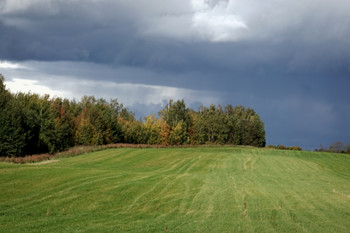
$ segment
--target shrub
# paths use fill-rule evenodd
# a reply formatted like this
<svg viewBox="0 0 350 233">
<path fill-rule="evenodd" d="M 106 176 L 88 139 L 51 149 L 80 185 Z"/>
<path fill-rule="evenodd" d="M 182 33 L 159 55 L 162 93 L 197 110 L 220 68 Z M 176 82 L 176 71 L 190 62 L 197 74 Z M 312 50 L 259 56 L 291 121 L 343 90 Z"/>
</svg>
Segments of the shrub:
<svg viewBox="0 0 350 233">
<path fill-rule="evenodd" d="M 290 149 L 288 150 L 295 150 L 302 151 L 302 148 L 298 146 L 292 146 L 288 148 Z"/>
<path fill-rule="evenodd" d="M 283 145 L 279 145 L 276 147 L 276 149 L 287 150 L 289 149 L 285 146 Z"/>
<path fill-rule="evenodd" d="M 267 146 L 266 147 L 266 148 L 273 149 L 288 150 L 293 150 L 302 151 L 302 148 L 299 146 L 293 146 L 289 147 L 282 145 L 273 146 L 275 145 L 269 145 Z"/>
</svg>

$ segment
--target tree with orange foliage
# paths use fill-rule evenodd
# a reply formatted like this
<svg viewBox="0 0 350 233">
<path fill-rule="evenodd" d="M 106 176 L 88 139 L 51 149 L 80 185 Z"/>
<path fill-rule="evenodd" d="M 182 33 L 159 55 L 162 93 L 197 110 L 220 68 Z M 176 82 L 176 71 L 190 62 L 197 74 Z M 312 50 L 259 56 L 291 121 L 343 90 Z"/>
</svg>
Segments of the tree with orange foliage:
<svg viewBox="0 0 350 233">
<path fill-rule="evenodd" d="M 164 145 L 169 145 L 170 129 L 169 124 L 168 126 L 167 122 L 163 121 L 161 125 L 161 129 L 160 133 L 161 139 L 161 144 Z"/>
</svg>

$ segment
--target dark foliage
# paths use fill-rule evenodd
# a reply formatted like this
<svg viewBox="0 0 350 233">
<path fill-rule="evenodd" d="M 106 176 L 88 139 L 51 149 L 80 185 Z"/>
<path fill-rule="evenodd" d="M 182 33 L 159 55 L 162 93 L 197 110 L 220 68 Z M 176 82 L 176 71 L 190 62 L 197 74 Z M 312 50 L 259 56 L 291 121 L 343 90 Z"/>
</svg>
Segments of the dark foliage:
<svg viewBox="0 0 350 233">
<path fill-rule="evenodd" d="M 288 150 L 293 150 L 302 151 L 302 148 L 298 146 L 291 146 L 289 147 L 282 145 L 273 146 L 275 145 L 269 145 L 265 147 L 268 148 L 273 149 Z"/>
<path fill-rule="evenodd" d="M 162 145 L 182 145 L 215 144 L 249 145 L 261 147 L 265 147 L 265 134 L 264 125 L 259 116 L 254 110 L 240 106 L 233 107 L 229 105 L 224 108 L 220 106 L 200 107 L 197 111 L 187 108 L 183 100 L 175 101 L 170 100 L 164 109 L 159 112 L 159 118 L 152 116 L 146 116 L 144 122 L 135 120 L 134 114 L 126 109 L 117 99 L 113 99 L 109 102 L 103 99 L 96 99 L 92 96 L 84 96 L 79 102 L 58 98 L 50 98 L 49 95 L 41 96 L 29 93 L 12 94 L 5 88 L 3 75 L 0 78 L 0 157 L 22 157 L 28 155 L 46 153 L 53 154 L 74 146 L 95 146 L 119 143 Z"/>
<path fill-rule="evenodd" d="M 342 153 L 350 154 L 350 143 L 346 144 L 340 141 L 333 143 L 327 148 L 321 145 L 319 149 L 315 149 L 315 151 L 322 152 Z"/>
</svg>

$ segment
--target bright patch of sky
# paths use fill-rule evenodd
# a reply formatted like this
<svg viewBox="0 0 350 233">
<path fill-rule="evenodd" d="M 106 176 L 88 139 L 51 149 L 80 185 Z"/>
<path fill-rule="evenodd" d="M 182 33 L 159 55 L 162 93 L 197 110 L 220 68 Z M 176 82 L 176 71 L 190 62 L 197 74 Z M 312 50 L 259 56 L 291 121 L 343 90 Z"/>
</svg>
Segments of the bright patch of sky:
<svg viewBox="0 0 350 233">
<path fill-rule="evenodd" d="M 20 92 L 26 92 L 36 93 L 41 95 L 48 94 L 53 97 L 59 97 L 79 100 L 83 95 L 90 95 L 108 100 L 112 98 L 116 98 L 122 103 L 127 106 L 140 105 L 138 104 L 149 105 L 162 105 L 170 99 L 176 100 L 184 99 L 188 105 L 201 103 L 199 104 L 208 105 L 220 102 L 220 94 L 214 92 L 206 91 L 193 90 L 185 88 L 179 88 L 167 86 L 141 84 L 137 83 L 115 82 L 104 80 L 94 80 L 92 76 L 96 75 L 92 71 L 89 76 L 86 72 L 86 68 L 90 64 L 82 63 L 71 63 L 66 68 L 64 73 L 56 72 L 47 72 L 42 68 L 46 66 L 52 66 L 59 67 L 63 65 L 58 62 L 25 62 L 25 64 L 3 61 L 0 65 L 1 71 L 8 79 L 5 83 L 7 88 L 13 93 Z M 93 66 L 92 70 L 94 69 L 96 73 L 102 73 L 102 70 L 109 72 L 113 76 L 118 76 L 120 70 L 101 65 L 102 66 Z M 70 73 L 75 75 L 66 75 Z"/>
<path fill-rule="evenodd" d="M 50 88 L 40 84 L 41 83 L 37 80 L 32 80 L 15 78 L 10 81 L 6 82 L 5 83 L 6 87 L 13 93 L 23 92 L 26 93 L 33 93 L 41 95 L 49 94 L 53 97 L 58 96 L 56 97 L 61 97 L 65 96 L 65 93 L 60 91 L 53 90 Z"/>
<path fill-rule="evenodd" d="M 0 69 L 16 69 L 25 68 L 27 67 L 17 64 L 19 63 L 14 63 L 4 60 L 5 61 L 0 61 Z"/>
<path fill-rule="evenodd" d="M 233 14 L 230 10 L 229 5 L 229 1 L 218 1 L 196 0 L 191 0 L 194 11 L 194 14 L 192 20 L 192 26 L 198 33 L 201 36 L 205 39 L 218 42 L 223 41 L 233 41 L 239 39 L 243 31 L 247 30 L 248 28 L 244 21 L 237 15 Z"/>
</svg>

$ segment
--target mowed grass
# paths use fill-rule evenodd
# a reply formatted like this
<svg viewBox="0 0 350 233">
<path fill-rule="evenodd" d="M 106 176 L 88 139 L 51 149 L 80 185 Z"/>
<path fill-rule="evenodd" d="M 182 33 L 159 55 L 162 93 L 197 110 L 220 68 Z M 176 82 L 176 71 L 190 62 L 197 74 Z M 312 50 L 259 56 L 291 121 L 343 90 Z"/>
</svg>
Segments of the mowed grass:
<svg viewBox="0 0 350 233">
<path fill-rule="evenodd" d="M 350 155 L 247 148 L 223 147 L 200 147 L 196 148 L 129 149 L 112 149 L 59 160 L 51 163 L 30 165 L 19 165 L 0 163 L 0 232 L 233 232 L 350 232 Z"/>
</svg>

